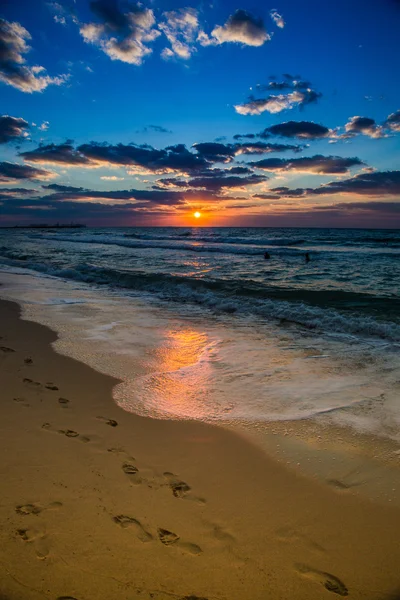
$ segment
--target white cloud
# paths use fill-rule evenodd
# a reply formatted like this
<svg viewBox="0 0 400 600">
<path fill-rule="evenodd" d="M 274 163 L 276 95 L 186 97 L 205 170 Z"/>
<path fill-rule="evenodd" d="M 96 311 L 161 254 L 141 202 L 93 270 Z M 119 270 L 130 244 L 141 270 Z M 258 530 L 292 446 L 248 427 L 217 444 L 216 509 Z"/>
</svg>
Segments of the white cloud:
<svg viewBox="0 0 400 600">
<path fill-rule="evenodd" d="M 276 9 L 272 9 L 270 12 L 270 15 L 275 24 L 280 28 L 284 28 L 285 26 L 285 22 L 282 16 L 278 13 Z"/>
<path fill-rule="evenodd" d="M 195 43 L 199 26 L 198 11 L 192 8 L 184 8 L 176 11 L 165 12 L 163 15 L 165 20 L 159 24 L 159 27 L 164 33 L 171 45 L 171 49 L 165 49 L 162 53 L 162 58 L 170 58 L 174 56 L 184 59 L 189 59 L 196 50 Z"/>
<path fill-rule="evenodd" d="M 26 60 L 24 54 L 28 53 L 31 49 L 27 42 L 31 37 L 30 33 L 22 26 L 17 22 L 9 22 L 0 18 L 0 81 L 12 86 L 23 92 L 29 93 L 42 91 L 50 85 L 60 85 L 66 82 L 68 78 L 67 74 L 53 77 L 44 74 L 46 70 L 43 66 L 36 65 L 31 67 L 26 64 Z"/>
</svg>

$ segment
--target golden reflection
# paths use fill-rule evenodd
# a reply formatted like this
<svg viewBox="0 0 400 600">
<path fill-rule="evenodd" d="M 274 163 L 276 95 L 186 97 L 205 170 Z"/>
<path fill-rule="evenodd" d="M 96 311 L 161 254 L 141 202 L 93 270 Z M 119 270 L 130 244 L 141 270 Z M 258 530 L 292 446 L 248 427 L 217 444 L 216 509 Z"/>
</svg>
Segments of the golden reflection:
<svg viewBox="0 0 400 600">
<path fill-rule="evenodd" d="M 145 386 L 146 396 L 151 396 L 153 406 L 158 410 L 180 416 L 198 418 L 204 410 L 202 403 L 208 395 L 208 385 L 211 375 L 211 369 L 209 359 L 213 345 L 206 334 L 192 329 L 182 329 L 180 330 L 169 330 L 165 335 L 165 342 L 156 350 L 157 372 L 152 374 L 146 381 Z"/>
</svg>

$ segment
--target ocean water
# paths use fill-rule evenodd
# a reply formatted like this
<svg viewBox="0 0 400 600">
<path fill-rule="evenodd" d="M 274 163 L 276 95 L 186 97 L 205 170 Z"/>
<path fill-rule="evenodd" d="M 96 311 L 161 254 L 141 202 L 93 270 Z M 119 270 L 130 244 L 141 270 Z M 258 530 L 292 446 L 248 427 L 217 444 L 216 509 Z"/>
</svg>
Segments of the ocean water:
<svg viewBox="0 0 400 600">
<path fill-rule="evenodd" d="M 115 401 L 126 410 L 159 418 L 196 419 L 212 422 L 240 424 L 322 419 L 400 441 L 400 231 L 266 228 L 140 228 L 77 229 L 73 230 L 0 230 L 0 296 L 21 302 L 25 317 L 47 324 L 61 334 L 56 348 L 122 380 L 114 392 Z M 264 260 L 264 252 L 269 251 L 270 259 Z M 305 253 L 312 259 L 306 264 Z"/>
</svg>

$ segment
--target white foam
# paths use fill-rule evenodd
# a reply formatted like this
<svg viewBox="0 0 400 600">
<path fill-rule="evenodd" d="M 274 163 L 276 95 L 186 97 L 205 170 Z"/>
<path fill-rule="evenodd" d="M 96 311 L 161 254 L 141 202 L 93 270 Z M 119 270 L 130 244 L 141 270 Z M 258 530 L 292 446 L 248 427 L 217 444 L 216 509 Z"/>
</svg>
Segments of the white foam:
<svg viewBox="0 0 400 600">
<path fill-rule="evenodd" d="M 159 418 L 201 419 L 205 421 L 238 423 L 306 419 L 321 417 L 356 428 L 398 438 L 400 426 L 400 408 L 395 400 L 395 388 L 400 377 L 399 359 L 390 345 L 361 343 L 353 336 L 324 336 L 292 327 L 284 328 L 263 322 L 256 328 L 245 320 L 216 317 L 184 314 L 180 319 L 173 312 L 137 298 L 127 298 L 107 290 L 99 291 L 85 284 L 29 275 L 1 273 L 0 279 L 3 284 L 1 296 L 22 303 L 25 317 L 52 327 L 61 335 L 55 346 L 58 351 L 82 361 L 98 370 L 123 380 L 114 390 L 115 400 L 126 410 Z"/>
</svg>

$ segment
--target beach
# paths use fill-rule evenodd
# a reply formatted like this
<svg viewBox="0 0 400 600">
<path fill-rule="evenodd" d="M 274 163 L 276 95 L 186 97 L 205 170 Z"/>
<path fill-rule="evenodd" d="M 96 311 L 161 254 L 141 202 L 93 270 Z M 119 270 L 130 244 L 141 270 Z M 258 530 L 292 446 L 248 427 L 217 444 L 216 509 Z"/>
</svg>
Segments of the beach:
<svg viewBox="0 0 400 600">
<path fill-rule="evenodd" d="M 2 403 L 1 410 L 2 501 L 1 508 L 0 592 L 5 599 L 75 598 L 79 600 L 151 598 L 260 600 L 265 598 L 310 600 L 340 596 L 372 600 L 397 599 L 400 587 L 398 538 L 400 518 L 399 508 L 372 502 L 346 489 L 329 487 L 283 466 L 238 434 L 201 422 L 150 419 L 121 410 L 112 400 L 112 388 L 119 382 L 53 350 L 56 334 L 44 326 L 19 318 L 20 309 L 16 304 L 2 301 L 0 314 Z"/>
</svg>

